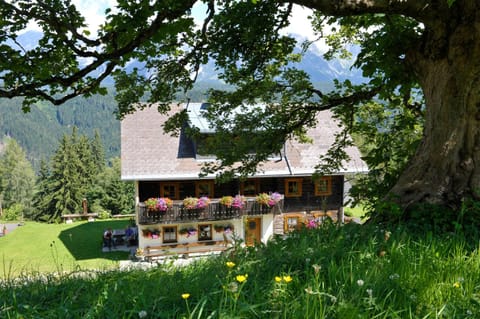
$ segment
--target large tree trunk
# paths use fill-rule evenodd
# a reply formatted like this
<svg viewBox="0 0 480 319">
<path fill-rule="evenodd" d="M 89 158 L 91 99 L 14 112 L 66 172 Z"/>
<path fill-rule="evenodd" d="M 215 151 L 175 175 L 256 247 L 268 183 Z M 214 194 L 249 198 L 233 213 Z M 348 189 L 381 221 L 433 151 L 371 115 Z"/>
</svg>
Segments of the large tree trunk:
<svg viewBox="0 0 480 319">
<path fill-rule="evenodd" d="M 426 102 L 426 120 L 423 140 L 412 160 L 391 192 L 395 197 L 395 201 L 407 209 L 415 204 L 424 202 L 456 208 L 464 197 L 480 198 L 480 30 L 474 28 L 475 23 L 463 21 L 464 25 L 457 26 L 450 34 L 430 36 L 422 46 L 422 52 L 409 57 L 423 89 Z M 439 44 L 439 39 L 444 39 L 443 44 Z"/>
</svg>

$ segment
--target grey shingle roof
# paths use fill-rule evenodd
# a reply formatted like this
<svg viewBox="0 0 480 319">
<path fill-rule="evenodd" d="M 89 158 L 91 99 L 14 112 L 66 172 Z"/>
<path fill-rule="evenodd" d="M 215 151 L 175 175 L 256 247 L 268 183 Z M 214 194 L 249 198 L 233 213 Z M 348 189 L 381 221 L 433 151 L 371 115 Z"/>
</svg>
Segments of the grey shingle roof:
<svg viewBox="0 0 480 319">
<path fill-rule="evenodd" d="M 168 119 L 168 115 L 161 115 L 154 106 L 126 116 L 121 123 L 121 161 L 122 165 L 121 176 L 123 180 L 172 180 L 193 179 L 197 178 L 202 164 L 205 160 L 195 159 L 192 144 L 182 133 L 179 137 L 173 137 L 163 132 L 162 124 Z M 319 156 L 325 153 L 334 140 L 334 133 L 340 129 L 333 119 L 330 111 L 323 111 L 318 114 L 318 125 L 314 128 L 309 129 L 308 134 L 313 140 L 313 144 L 302 144 L 296 141 L 286 141 L 286 160 L 278 161 L 271 161 L 264 164 L 257 176 L 272 176 L 311 175 L 319 161 Z M 340 173 L 367 171 L 366 164 L 361 160 L 359 150 L 355 147 L 348 147 L 347 152 L 351 158 Z M 172 106 L 172 112 L 178 112 L 183 106 Z"/>
</svg>

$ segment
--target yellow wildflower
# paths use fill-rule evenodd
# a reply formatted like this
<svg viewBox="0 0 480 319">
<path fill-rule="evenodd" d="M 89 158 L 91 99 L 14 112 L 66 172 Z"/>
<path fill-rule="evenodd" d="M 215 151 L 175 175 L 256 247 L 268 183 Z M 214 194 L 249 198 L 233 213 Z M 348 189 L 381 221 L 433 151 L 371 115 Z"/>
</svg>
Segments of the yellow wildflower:
<svg viewBox="0 0 480 319">
<path fill-rule="evenodd" d="M 243 283 L 242 282 L 246 281 L 248 276 L 246 275 L 238 275 L 237 274 L 236 279 L 239 283 Z"/>
<path fill-rule="evenodd" d="M 282 278 L 278 276 L 277 277 L 276 275 L 275 280 L 277 283 L 280 282 L 281 282 Z"/>
<path fill-rule="evenodd" d="M 183 299 L 187 299 L 191 296 L 190 295 L 189 293 L 185 293 L 181 295 Z"/>
<path fill-rule="evenodd" d="M 460 282 L 455 282 L 453 285 L 454 288 L 460 288 L 461 285 Z"/>
<path fill-rule="evenodd" d="M 232 268 L 236 265 L 234 264 L 236 263 L 230 261 L 226 262 L 226 266 L 230 268 Z"/>
<path fill-rule="evenodd" d="M 283 276 L 283 280 L 287 283 L 291 282 L 293 280 L 291 276 L 289 275 L 287 276 Z"/>
</svg>

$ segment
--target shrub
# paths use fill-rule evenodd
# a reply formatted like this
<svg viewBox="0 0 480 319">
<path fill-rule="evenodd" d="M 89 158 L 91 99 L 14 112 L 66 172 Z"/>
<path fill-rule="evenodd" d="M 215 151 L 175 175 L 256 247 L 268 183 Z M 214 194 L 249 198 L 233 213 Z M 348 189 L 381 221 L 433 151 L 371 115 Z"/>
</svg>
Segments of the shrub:
<svg viewBox="0 0 480 319">
<path fill-rule="evenodd" d="M 2 218 L 6 221 L 15 221 L 20 219 L 24 208 L 22 204 L 20 204 L 16 203 L 11 206 L 10 207 L 3 210 L 3 214 Z"/>
</svg>

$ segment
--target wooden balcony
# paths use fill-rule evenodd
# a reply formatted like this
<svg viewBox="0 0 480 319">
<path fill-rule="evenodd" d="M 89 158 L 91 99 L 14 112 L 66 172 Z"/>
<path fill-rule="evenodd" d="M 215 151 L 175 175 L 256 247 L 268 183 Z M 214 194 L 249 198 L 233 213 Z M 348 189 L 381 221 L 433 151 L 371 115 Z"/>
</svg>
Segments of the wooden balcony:
<svg viewBox="0 0 480 319">
<path fill-rule="evenodd" d="M 253 199 L 247 199 L 246 205 L 242 209 L 230 208 L 220 204 L 217 199 L 212 200 L 210 204 L 204 209 L 186 210 L 181 202 L 174 202 L 173 207 L 164 212 L 156 211 L 149 211 L 142 202 L 140 203 L 137 212 L 138 213 L 137 220 L 139 224 L 161 224 L 182 223 L 204 221 L 210 221 L 234 219 L 240 218 L 243 216 L 247 216 L 269 214 L 280 214 L 283 210 L 284 201 L 282 200 L 272 207 L 268 207 L 260 205 Z"/>
</svg>

